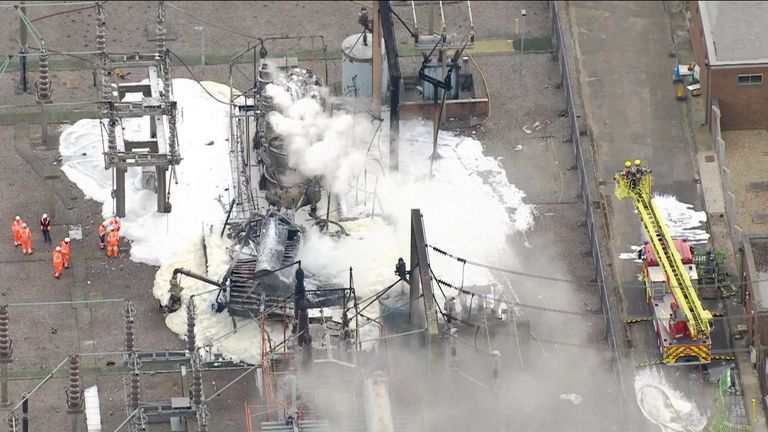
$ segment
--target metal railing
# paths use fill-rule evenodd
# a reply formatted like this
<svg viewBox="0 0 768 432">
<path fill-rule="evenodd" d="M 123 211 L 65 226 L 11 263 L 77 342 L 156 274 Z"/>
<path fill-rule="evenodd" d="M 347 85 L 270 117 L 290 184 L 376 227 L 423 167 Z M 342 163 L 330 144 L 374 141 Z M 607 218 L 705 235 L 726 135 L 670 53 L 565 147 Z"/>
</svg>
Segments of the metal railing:
<svg viewBox="0 0 768 432">
<path fill-rule="evenodd" d="M 617 341 L 613 324 L 613 315 L 605 284 L 605 275 L 600 244 L 595 226 L 595 219 L 594 208 L 600 205 L 599 197 L 593 195 L 589 183 L 593 180 L 587 171 L 588 167 L 585 162 L 584 151 L 589 152 L 589 148 L 583 149 L 589 143 L 582 143 L 578 114 L 575 105 L 569 66 L 569 60 L 559 15 L 557 1 L 549 1 L 553 32 L 553 39 L 561 72 L 562 86 L 565 92 L 567 113 L 570 124 L 570 137 L 574 148 L 586 218 L 586 225 L 589 233 L 594 263 L 595 278 L 599 290 L 608 344 L 612 352 L 612 365 L 614 378 L 622 396 L 618 403 L 620 416 L 624 418 L 624 402 L 625 389 L 618 350 Z"/>
</svg>

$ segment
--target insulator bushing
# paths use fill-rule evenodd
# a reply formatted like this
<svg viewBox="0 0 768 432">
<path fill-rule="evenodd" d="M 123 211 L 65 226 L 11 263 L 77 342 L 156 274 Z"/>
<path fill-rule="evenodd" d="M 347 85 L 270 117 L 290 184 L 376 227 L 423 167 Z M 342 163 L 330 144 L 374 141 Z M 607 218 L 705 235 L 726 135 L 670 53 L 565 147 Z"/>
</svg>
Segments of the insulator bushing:
<svg viewBox="0 0 768 432">
<path fill-rule="evenodd" d="M 9 333 L 9 310 L 7 305 L 2 305 L 0 308 L 0 361 L 7 361 L 11 359 L 12 351 L 12 342 Z"/>
<path fill-rule="evenodd" d="M 140 395 L 140 375 L 138 371 L 132 371 L 130 375 L 130 382 L 129 401 L 130 407 L 133 411 L 139 407 Z"/>
<path fill-rule="evenodd" d="M 81 412 L 83 405 L 83 396 L 79 358 L 76 354 L 69 357 L 69 386 L 67 390 L 67 407 L 70 413 L 75 412 Z"/>
<path fill-rule="evenodd" d="M 38 101 L 46 101 L 50 100 L 51 94 L 51 86 L 49 73 L 48 54 L 44 44 L 41 47 L 39 58 L 39 77 L 36 84 L 37 96 Z"/>
<path fill-rule="evenodd" d="M 9 414 L 7 418 L 8 430 L 10 432 L 16 432 L 20 430 L 21 428 L 21 423 L 20 423 L 17 411 L 14 410 Z"/>
<path fill-rule="evenodd" d="M 97 14 L 96 12 L 97 21 L 96 49 L 96 50 L 104 53 L 106 49 L 106 25 L 105 20 L 106 14 L 103 6 L 103 2 L 96 2 Z"/>
<path fill-rule="evenodd" d="M 210 417 L 210 413 L 208 410 L 206 405 L 201 405 L 198 409 L 196 414 L 198 422 L 198 432 L 208 432 L 208 425 Z"/>
<path fill-rule="evenodd" d="M 192 371 L 191 396 L 192 402 L 195 407 L 199 407 L 202 402 L 202 366 L 198 357 L 193 356 L 191 361 Z"/>
<path fill-rule="evenodd" d="M 125 351 L 130 352 L 134 351 L 135 347 L 135 333 L 134 326 L 135 308 L 131 301 L 127 301 L 124 306 L 123 311 L 124 320 L 125 328 Z"/>
<path fill-rule="evenodd" d="M 194 357 L 196 352 L 196 336 L 195 332 L 196 316 L 196 307 L 194 297 L 191 297 L 187 302 L 187 334 L 186 347 L 188 352 Z"/>
</svg>

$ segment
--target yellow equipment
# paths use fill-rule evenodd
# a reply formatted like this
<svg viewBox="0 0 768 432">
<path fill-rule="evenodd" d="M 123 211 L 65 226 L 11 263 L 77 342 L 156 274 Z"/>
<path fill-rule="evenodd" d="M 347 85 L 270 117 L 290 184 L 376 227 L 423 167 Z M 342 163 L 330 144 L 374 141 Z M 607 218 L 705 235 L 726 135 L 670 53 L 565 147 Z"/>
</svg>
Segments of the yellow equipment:
<svg viewBox="0 0 768 432">
<path fill-rule="evenodd" d="M 648 241 L 641 253 L 643 260 L 643 277 L 646 283 L 646 298 L 653 314 L 660 349 L 665 364 L 705 364 L 711 362 L 711 344 L 710 335 L 712 314 L 702 306 L 692 280 L 698 279 L 692 257 L 692 250 L 685 240 L 672 240 L 659 210 L 652 199 L 652 176 L 650 170 L 641 166 L 637 166 L 617 172 L 614 178 L 616 185 L 615 193 L 618 199 L 631 198 L 640 217 Z M 685 256 L 685 261 L 681 257 L 681 253 Z"/>
</svg>

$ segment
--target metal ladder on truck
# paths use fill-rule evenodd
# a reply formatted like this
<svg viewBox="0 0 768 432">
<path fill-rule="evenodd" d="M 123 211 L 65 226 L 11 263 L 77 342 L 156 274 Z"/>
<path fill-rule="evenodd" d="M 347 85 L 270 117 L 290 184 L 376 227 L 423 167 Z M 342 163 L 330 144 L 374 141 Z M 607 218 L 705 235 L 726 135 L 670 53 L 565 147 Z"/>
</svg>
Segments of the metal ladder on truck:
<svg viewBox="0 0 768 432">
<path fill-rule="evenodd" d="M 631 197 L 641 219 L 642 224 L 665 276 L 671 292 L 680 309 L 687 319 L 687 326 L 690 337 L 693 341 L 704 339 L 709 339 L 712 316 L 708 310 L 704 309 L 686 269 L 656 205 L 653 200 L 651 191 L 652 177 L 650 170 L 640 167 L 618 172 L 615 176 L 616 186 L 616 196 L 620 199 Z M 711 359 L 710 348 L 707 344 L 706 352 L 697 352 L 703 363 L 708 363 Z"/>
</svg>

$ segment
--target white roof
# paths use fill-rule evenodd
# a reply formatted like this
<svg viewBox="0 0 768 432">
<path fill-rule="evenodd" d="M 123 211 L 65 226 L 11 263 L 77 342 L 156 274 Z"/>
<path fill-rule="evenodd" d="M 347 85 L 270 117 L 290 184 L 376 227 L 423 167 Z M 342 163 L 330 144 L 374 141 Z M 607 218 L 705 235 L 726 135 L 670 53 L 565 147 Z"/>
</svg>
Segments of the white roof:
<svg viewBox="0 0 768 432">
<path fill-rule="evenodd" d="M 747 64 L 768 63 L 768 16 L 768 2 L 756 1 L 698 1 L 710 65 Z"/>
</svg>

